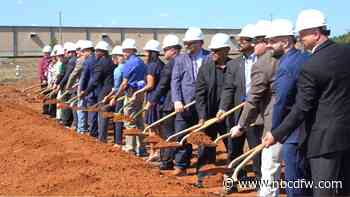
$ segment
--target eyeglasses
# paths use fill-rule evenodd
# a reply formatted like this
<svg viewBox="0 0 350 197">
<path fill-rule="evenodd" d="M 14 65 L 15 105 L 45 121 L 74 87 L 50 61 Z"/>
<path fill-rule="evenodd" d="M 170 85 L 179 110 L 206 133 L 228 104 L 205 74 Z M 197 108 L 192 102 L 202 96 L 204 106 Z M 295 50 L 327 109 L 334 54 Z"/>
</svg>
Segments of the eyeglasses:
<svg viewBox="0 0 350 197">
<path fill-rule="evenodd" d="M 191 46 L 197 43 L 197 41 L 187 41 L 183 43 L 185 44 L 183 45 L 190 46 Z"/>
</svg>

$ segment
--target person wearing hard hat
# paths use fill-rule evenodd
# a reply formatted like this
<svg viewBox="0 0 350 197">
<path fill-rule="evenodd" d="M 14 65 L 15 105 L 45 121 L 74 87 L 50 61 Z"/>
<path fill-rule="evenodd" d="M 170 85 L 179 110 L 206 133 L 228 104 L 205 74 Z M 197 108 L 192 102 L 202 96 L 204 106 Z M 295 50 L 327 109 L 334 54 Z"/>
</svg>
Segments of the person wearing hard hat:
<svg viewBox="0 0 350 197">
<path fill-rule="evenodd" d="M 255 25 L 251 24 L 246 24 L 237 36 L 238 48 L 242 55 L 232 60 L 233 64 L 227 65 L 227 70 L 225 74 L 225 83 L 223 88 L 219 106 L 219 110 L 216 117 L 223 121 L 222 114 L 243 102 L 244 102 L 250 88 L 250 79 L 252 66 L 257 60 L 257 56 L 254 51 L 254 40 L 256 33 Z M 228 160 L 231 161 L 242 154 L 243 154 L 243 148 L 245 139 L 246 139 L 250 148 L 254 147 L 260 143 L 263 130 L 263 126 L 260 124 L 255 125 L 255 126 L 247 128 L 246 135 L 232 139 L 228 139 Z M 241 114 L 241 110 L 239 110 L 232 115 L 225 118 L 226 127 L 230 128 L 236 124 Z M 253 159 L 253 170 L 258 179 L 261 175 L 261 157 L 258 156 Z M 240 176 L 244 176 L 243 172 Z"/>
<path fill-rule="evenodd" d="M 96 103 L 101 102 L 108 93 L 112 90 L 113 86 L 113 71 L 115 67 L 110 56 L 109 55 L 110 47 L 108 43 L 104 41 L 99 41 L 95 47 L 95 55 L 97 61 L 93 67 L 92 76 L 87 87 L 84 91 L 80 92 L 79 97 L 81 98 L 90 94 L 91 93 L 96 96 Z M 108 119 L 103 117 L 102 114 L 104 112 L 98 112 L 98 138 L 100 142 L 107 143 L 107 139 Z M 114 111 L 111 106 L 103 108 L 103 111 L 109 112 Z M 94 124 L 94 122 L 91 123 Z"/>
<path fill-rule="evenodd" d="M 284 19 L 277 19 L 272 22 L 271 31 L 268 33 L 267 37 L 270 47 L 273 51 L 275 57 L 279 58 L 273 88 L 274 96 L 273 94 L 274 101 L 272 115 L 272 129 L 278 127 L 281 123 L 285 116 L 289 113 L 292 106 L 295 102 L 295 98 L 297 89 L 297 82 L 302 65 L 309 59 L 309 54 L 300 50 L 295 48 L 296 40 L 294 36 L 293 24 L 289 21 Z M 305 158 L 298 148 L 299 132 L 299 127 L 284 141 L 282 149 L 282 157 L 285 163 L 285 181 L 295 181 L 309 178 L 307 174 L 305 174 L 306 164 Z M 310 196 L 306 188 L 295 188 L 287 186 L 286 189 L 287 196 Z"/>
<path fill-rule="evenodd" d="M 273 78 L 275 74 L 277 61 L 273 56 L 272 50 L 268 48 L 266 37 L 271 26 L 271 22 L 262 20 L 255 25 L 254 42 L 254 53 L 257 57 L 257 61 L 252 66 L 250 74 L 250 84 L 249 91 L 245 100 L 245 105 L 242 111 L 237 124 L 230 130 L 232 139 L 233 138 L 241 136 L 245 133 L 247 135 L 251 135 L 249 132 L 257 132 L 252 135 L 255 135 L 259 132 L 249 130 L 247 128 L 257 127 L 254 125 L 263 125 L 263 131 L 266 132 L 271 130 L 272 118 L 272 106 L 273 102 L 272 95 L 272 90 Z M 281 147 L 279 143 L 276 146 L 268 150 L 263 150 L 262 154 L 256 155 L 261 158 L 262 161 L 269 161 L 261 163 L 261 178 L 268 181 L 278 180 L 278 178 L 280 167 L 280 162 L 274 158 L 279 158 Z M 278 196 L 278 188 L 270 185 L 262 185 L 260 193 L 261 196 Z M 261 139 L 261 132 L 258 137 Z M 260 179 L 259 175 L 256 176 Z M 265 193 L 265 187 L 267 190 Z"/>
<path fill-rule="evenodd" d="M 146 110 L 144 118 L 144 121 L 147 126 L 151 124 L 159 119 L 159 103 L 150 103 L 151 99 L 154 95 L 155 90 L 159 83 L 161 71 L 163 68 L 164 64 L 159 58 L 159 54 L 161 49 L 159 41 L 153 40 L 149 40 L 143 48 L 145 57 L 146 69 L 146 81 L 145 85 L 142 89 L 138 90 L 132 95 L 132 99 L 136 99 L 137 95 L 141 94 L 146 93 L 146 104 L 145 108 Z M 146 161 L 149 162 L 153 161 L 160 156 L 155 150 L 151 149 L 149 157 Z M 155 126 L 149 130 L 151 136 L 153 135 L 160 134 L 159 127 Z"/>
<path fill-rule="evenodd" d="M 63 48 L 60 44 L 56 47 L 55 54 L 57 61 L 54 66 L 55 71 L 53 90 L 55 97 L 57 97 L 60 93 L 58 90 L 59 83 L 60 83 L 64 76 L 65 64 L 62 62 L 65 62 L 65 55 L 64 46 Z M 63 124 L 62 119 L 62 109 L 57 109 L 56 112 L 56 119 L 59 124 Z"/>
<path fill-rule="evenodd" d="M 65 88 L 68 80 L 71 74 L 75 67 L 77 58 L 76 49 L 77 49 L 76 44 L 71 42 L 67 42 L 64 46 L 65 51 L 66 55 L 66 61 L 64 75 L 63 79 L 62 79 L 57 88 L 58 89 L 59 89 L 61 95 L 65 93 L 65 91 L 69 91 L 70 90 Z M 63 109 L 62 112 L 62 121 L 64 126 L 68 128 L 72 125 L 73 119 L 73 117 L 72 110 L 68 109 Z M 70 99 L 70 95 L 66 95 L 68 96 L 64 96 L 63 101 L 67 101 Z M 57 97 L 60 98 L 60 96 Z"/>
<path fill-rule="evenodd" d="M 79 82 L 80 75 L 83 68 L 84 55 L 82 54 L 81 49 L 82 44 L 84 41 L 85 40 L 80 40 L 75 43 L 76 47 L 76 60 L 74 68 L 69 77 L 66 84 L 65 89 L 70 91 L 71 93 L 71 97 L 73 97 L 77 96 L 77 90 Z M 79 131 L 78 130 L 79 120 L 77 111 L 72 111 L 73 115 L 73 119 L 72 128 L 78 132 L 79 133 L 83 133 Z M 80 103 L 82 101 L 78 101 L 78 106 Z"/>
<path fill-rule="evenodd" d="M 131 39 L 125 39 L 122 44 L 123 52 L 126 59 L 123 70 L 123 80 L 116 94 L 116 98 L 112 99 L 110 103 L 114 104 L 116 99 L 122 96 L 127 92 L 127 96 L 124 103 L 132 102 L 131 104 L 124 108 L 124 114 L 128 116 L 132 114 L 136 113 L 142 109 L 143 105 L 143 94 L 137 94 L 135 98 L 131 99 L 133 94 L 144 86 L 144 82 L 146 71 L 146 67 L 143 61 L 136 55 L 137 49 L 135 40 Z M 137 156 L 144 156 L 146 152 L 144 146 L 142 137 L 136 136 L 126 136 L 126 142 L 123 148 L 124 151 L 129 152 L 136 153 Z M 137 128 L 143 130 L 143 122 L 142 117 L 136 117 L 135 121 L 125 124 L 125 128 Z"/>
<path fill-rule="evenodd" d="M 175 58 L 175 63 L 173 68 L 171 86 L 171 93 L 174 104 L 175 111 L 177 112 L 175 122 L 175 131 L 178 132 L 198 123 L 198 117 L 194 106 L 189 107 L 188 109 L 184 110 L 184 105 L 192 102 L 195 98 L 195 87 L 198 71 L 209 52 L 202 48 L 204 41 L 204 36 L 200 28 L 190 27 L 186 32 L 183 40 L 186 52 L 187 53 L 181 54 Z M 172 175 L 179 176 L 186 174 L 186 169 L 189 167 L 192 154 L 192 145 L 187 143 L 185 145 L 177 150 L 175 154 L 176 161 L 174 174 Z"/>
<path fill-rule="evenodd" d="M 211 55 L 206 58 L 199 70 L 196 85 L 196 107 L 200 124 L 212 118 L 215 118 L 219 108 L 221 95 L 225 81 L 225 74 L 227 70 L 227 66 L 232 66 L 233 61 L 228 56 L 230 50 L 233 46 L 229 35 L 222 33 L 217 33 L 212 38 L 208 48 L 212 51 Z M 205 175 L 198 171 L 203 165 L 216 163 L 216 147 L 208 147 L 204 145 L 199 145 L 198 150 L 198 157 L 196 169 L 197 171 L 197 181 L 195 186 L 199 187 L 203 187 L 202 181 Z M 214 142 L 218 134 L 223 135 L 227 130 L 226 124 L 217 123 L 204 130 L 205 134 L 209 136 Z M 226 148 L 228 149 L 227 145 L 227 140 L 224 140 Z"/>
<path fill-rule="evenodd" d="M 180 53 L 182 47 L 179 39 L 175 34 L 170 34 L 165 36 L 162 43 L 162 46 L 164 54 L 164 59 L 169 62 L 163 67 L 160 76 L 159 84 L 157 87 L 153 96 L 150 101 L 152 103 L 160 103 L 160 116 L 164 117 L 173 112 L 174 110 L 174 105 L 171 99 L 171 79 L 172 71 L 174 64 L 174 60 Z M 160 167 L 159 165 L 160 170 L 172 170 L 174 166 L 173 160 L 174 160 L 174 149 L 161 149 L 160 152 Z M 175 118 L 171 117 L 163 122 L 161 126 L 162 134 L 163 138 L 167 138 L 175 133 L 174 128 L 175 128 L 174 124 Z"/>
<path fill-rule="evenodd" d="M 52 51 L 50 55 L 51 60 L 49 65 L 48 68 L 47 80 L 48 86 L 49 87 L 52 89 L 54 85 L 54 80 L 56 75 L 55 74 L 55 69 L 54 65 L 56 64 L 57 60 L 55 53 L 56 53 L 56 49 L 57 47 L 55 46 Z M 54 104 L 49 104 L 48 110 L 50 118 L 55 118 L 56 116 L 56 105 Z"/>
<path fill-rule="evenodd" d="M 48 82 L 47 83 L 48 68 L 51 60 L 50 55 L 50 54 L 52 50 L 50 46 L 49 45 L 45 45 L 42 51 L 43 53 L 43 57 L 40 58 L 37 65 L 38 71 L 38 76 L 40 81 L 40 85 L 42 89 L 43 89 L 47 88 Z M 42 110 L 42 114 L 48 114 L 48 106 L 47 104 L 43 104 Z"/>
<path fill-rule="evenodd" d="M 350 165 L 350 143 L 349 126 L 350 118 L 349 114 L 350 110 L 349 102 L 350 98 L 350 74 L 349 70 L 350 60 L 350 46 L 337 44 L 328 38 L 330 32 L 325 17 L 321 11 L 311 9 L 309 10 L 303 10 L 298 16 L 296 24 L 296 30 L 305 49 L 312 52 L 310 59 L 305 62 L 301 68 L 297 84 L 297 93 L 295 103 L 288 114 L 277 128 L 272 129 L 271 133 L 267 133 L 263 139 L 263 143 L 267 148 L 278 142 L 283 142 L 285 138 L 289 136 L 304 122 L 305 126 L 305 131 L 301 130 L 300 137 L 298 142 L 309 163 L 313 183 L 319 186 L 326 181 L 337 181 L 342 186 L 332 184 L 332 187 L 313 187 L 313 196 L 346 196 L 350 195 L 350 170 L 348 166 Z"/>
<path fill-rule="evenodd" d="M 108 95 L 104 97 L 103 103 L 108 103 L 108 101 L 118 90 L 123 79 L 123 69 L 125 61 L 125 58 L 124 58 L 122 46 L 118 45 L 113 48 L 113 49 L 111 53 L 112 57 L 113 64 L 115 65 L 115 70 L 114 68 L 113 75 L 114 85 L 111 91 Z M 122 146 L 122 134 L 123 122 L 114 122 L 114 147 L 121 148 Z M 123 106 L 123 101 L 119 101 L 111 104 L 111 106 L 115 106 L 115 112 L 119 112 L 120 110 Z"/>
<path fill-rule="evenodd" d="M 83 69 L 80 77 L 78 89 L 78 96 L 82 94 L 87 88 L 89 84 L 93 77 L 93 69 L 97 61 L 95 56 L 94 47 L 92 41 L 87 40 L 82 43 L 81 48 L 82 53 L 84 56 Z M 97 112 L 86 112 L 78 111 L 78 132 L 86 134 L 89 133 L 93 137 L 98 137 L 97 122 Z M 93 92 L 85 97 L 78 98 L 80 99 L 79 107 L 85 107 L 94 105 L 97 101 L 97 95 Z"/>
</svg>

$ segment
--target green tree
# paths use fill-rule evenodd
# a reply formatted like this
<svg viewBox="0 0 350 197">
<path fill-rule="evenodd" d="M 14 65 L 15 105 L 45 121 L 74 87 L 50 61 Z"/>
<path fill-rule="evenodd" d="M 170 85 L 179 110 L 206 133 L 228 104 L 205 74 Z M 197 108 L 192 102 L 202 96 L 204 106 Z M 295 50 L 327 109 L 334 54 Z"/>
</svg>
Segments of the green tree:
<svg viewBox="0 0 350 197">
<path fill-rule="evenodd" d="M 50 41 L 50 44 L 48 44 L 52 47 L 54 47 L 58 42 L 56 38 L 54 37 L 52 37 Z"/>
<path fill-rule="evenodd" d="M 350 32 L 347 33 L 339 36 L 337 36 L 332 38 L 335 42 L 345 44 L 350 44 Z"/>
</svg>

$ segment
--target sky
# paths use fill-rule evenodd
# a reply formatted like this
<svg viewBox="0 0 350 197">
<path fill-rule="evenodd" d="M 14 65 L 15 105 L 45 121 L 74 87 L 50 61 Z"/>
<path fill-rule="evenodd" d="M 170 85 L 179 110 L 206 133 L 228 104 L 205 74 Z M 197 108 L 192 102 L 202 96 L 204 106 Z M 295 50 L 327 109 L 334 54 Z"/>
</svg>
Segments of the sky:
<svg viewBox="0 0 350 197">
<path fill-rule="evenodd" d="M 350 31 L 350 0 L 291 0 L 287 1 L 277 0 L 243 0 L 239 1 L 235 0 L 159 0 L 128 0 L 124 1 L 116 0 L 9 0 L 2 0 L 1 4 L 0 21 L 0 25 L 34 25 L 55 26 L 59 25 L 59 21 L 58 12 L 62 12 L 64 26 L 119 27 L 171 27 L 186 28 L 190 26 L 213 28 L 240 28 L 249 23 L 255 23 L 259 20 L 263 19 L 267 20 L 281 18 L 289 19 L 294 23 L 299 12 L 304 9 L 318 9 L 326 15 L 329 26 L 332 31 L 331 36 L 335 36 L 346 33 Z"/>
</svg>

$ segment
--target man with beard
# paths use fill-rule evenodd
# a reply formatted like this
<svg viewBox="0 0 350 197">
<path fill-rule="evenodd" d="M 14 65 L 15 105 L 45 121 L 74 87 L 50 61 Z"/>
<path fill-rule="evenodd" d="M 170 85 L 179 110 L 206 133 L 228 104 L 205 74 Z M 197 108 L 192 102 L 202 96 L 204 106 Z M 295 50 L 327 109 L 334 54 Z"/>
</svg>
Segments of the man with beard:
<svg viewBox="0 0 350 197">
<path fill-rule="evenodd" d="M 342 185 L 332 183 L 332 187 L 313 187 L 313 196 L 346 196 L 350 195 L 350 172 L 349 168 L 350 162 L 349 156 L 350 150 L 350 146 L 349 142 L 350 138 L 349 132 L 350 126 L 350 107 L 349 103 L 350 99 L 350 71 L 349 67 L 350 63 L 350 47 L 347 45 L 340 45 L 335 43 L 328 38 L 330 32 L 327 28 L 326 20 L 324 16 L 319 10 L 303 10 L 299 15 L 296 24 L 296 29 L 305 48 L 312 51 L 310 59 L 302 66 L 297 83 L 297 94 L 295 103 L 289 113 L 278 127 L 274 129 L 263 138 L 263 142 L 267 148 L 278 142 L 283 142 L 285 138 L 291 135 L 305 120 L 305 130 L 301 130 L 299 141 L 299 145 L 305 153 L 310 166 L 312 179 L 315 184 L 319 185 L 325 181 L 336 181 Z"/>
<path fill-rule="evenodd" d="M 184 105 L 192 102 L 195 98 L 195 87 L 198 71 L 209 52 L 202 48 L 204 37 L 202 31 L 198 28 L 190 27 L 186 32 L 183 40 L 186 51 L 186 53 L 178 55 L 175 59 L 175 63 L 173 68 L 171 84 L 171 90 L 172 100 L 174 103 L 174 108 L 177 113 L 175 121 L 175 131 L 178 132 L 196 124 L 198 120 L 196 111 L 194 106 L 184 111 Z M 185 143 L 183 147 L 177 149 L 175 155 L 175 162 L 176 160 L 175 169 L 173 175 L 177 176 L 186 175 L 186 170 L 190 166 L 190 161 L 192 154 L 192 144 Z M 182 136 L 177 139 L 180 140 Z"/>
<path fill-rule="evenodd" d="M 254 52 L 254 46 L 253 41 L 255 34 L 255 25 L 249 24 L 243 28 L 238 37 L 239 50 L 244 55 L 232 60 L 233 62 L 229 65 L 227 65 L 227 70 L 225 76 L 225 81 L 218 112 L 217 117 L 221 119 L 221 115 L 226 111 L 236 106 L 245 101 L 246 96 L 250 88 L 250 81 L 251 69 L 257 58 Z M 231 161 L 242 154 L 243 154 L 243 145 L 246 137 L 250 148 L 254 147 L 260 143 L 263 129 L 262 124 L 249 127 L 245 136 L 241 136 L 234 139 L 228 139 L 229 155 L 228 160 Z M 258 178 L 261 176 L 261 157 L 255 157 L 253 165 L 253 170 Z M 236 124 L 241 112 L 237 111 L 234 115 L 227 118 L 226 121 L 227 128 L 230 128 Z M 239 175 L 243 177 L 243 173 Z"/>
<path fill-rule="evenodd" d="M 196 107 L 199 119 L 199 124 L 203 124 L 207 120 L 215 117 L 219 109 L 220 100 L 225 78 L 225 73 L 228 65 L 232 64 L 231 58 L 228 57 L 229 52 L 233 45 L 230 38 L 227 34 L 218 33 L 213 36 L 209 48 L 212 52 L 212 54 L 206 58 L 199 70 L 196 85 Z M 216 148 L 203 145 L 200 145 L 198 149 L 198 157 L 196 169 L 197 170 L 197 180 L 196 187 L 203 187 L 202 180 L 204 178 L 205 174 L 198 172 L 199 169 L 206 164 L 215 163 L 216 159 Z M 219 133 L 221 135 L 227 133 L 226 125 L 221 123 L 217 123 L 207 128 L 203 131 L 214 141 Z M 228 149 L 227 144 L 227 140 L 224 140 L 226 148 Z"/>
</svg>

